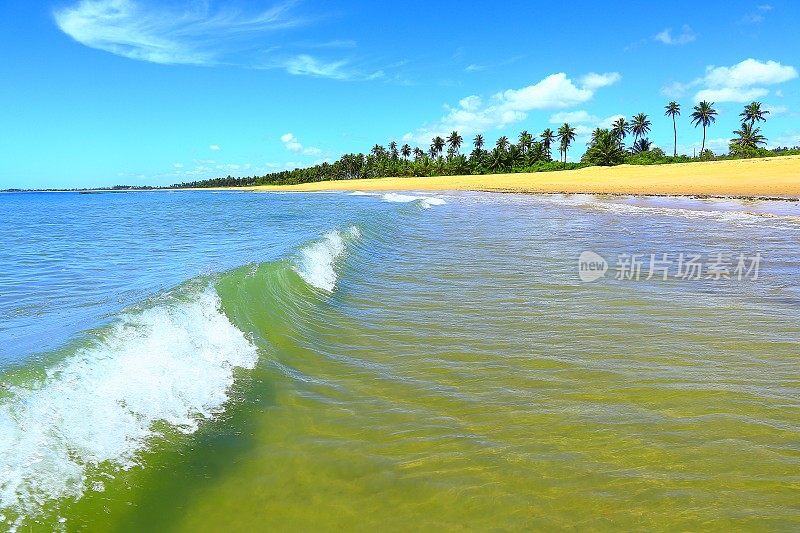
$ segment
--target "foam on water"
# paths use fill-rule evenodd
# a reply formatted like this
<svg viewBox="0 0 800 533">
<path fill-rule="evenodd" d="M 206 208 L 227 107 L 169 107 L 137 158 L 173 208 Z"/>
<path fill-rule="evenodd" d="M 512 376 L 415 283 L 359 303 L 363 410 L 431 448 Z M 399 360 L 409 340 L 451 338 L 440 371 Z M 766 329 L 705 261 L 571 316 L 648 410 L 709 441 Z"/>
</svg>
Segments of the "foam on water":
<svg viewBox="0 0 800 533">
<path fill-rule="evenodd" d="M 654 204 L 650 205 L 629 203 L 622 201 L 604 200 L 593 195 L 577 194 L 568 196 L 556 195 L 535 196 L 535 200 L 603 211 L 634 215 L 656 215 L 687 218 L 709 219 L 729 223 L 752 223 L 769 219 L 789 223 L 791 228 L 794 224 L 800 223 L 800 216 L 762 211 L 753 211 L 743 204 L 735 205 L 730 203 L 717 205 L 714 200 L 707 200 L 687 206 L 685 199 L 676 197 L 671 199 L 675 205 Z M 655 201 L 646 198 L 642 201 Z M 662 197 L 655 200 L 664 200 Z"/>
<path fill-rule="evenodd" d="M 387 193 L 382 196 L 383 200 L 387 202 L 400 203 L 418 202 L 424 208 L 428 209 L 435 205 L 442 205 L 447 204 L 445 200 L 441 198 L 433 196 L 419 196 L 396 193 Z"/>
<path fill-rule="evenodd" d="M 329 293 L 334 291 L 338 277 L 336 270 L 336 261 L 345 253 L 346 241 L 360 238 L 360 231 L 356 226 L 352 226 L 343 233 L 338 230 L 329 231 L 320 241 L 312 243 L 301 249 L 300 254 L 295 262 L 294 269 L 307 283 L 316 288 Z"/>
<path fill-rule="evenodd" d="M 89 476 L 98 470 L 129 469 L 137 464 L 137 455 L 157 433 L 153 430 L 154 422 L 162 421 L 187 434 L 196 431 L 200 422 L 223 410 L 237 368 L 253 368 L 257 361 L 256 347 L 221 313 L 219 297 L 211 286 L 186 301 L 178 301 L 167 294 L 167 302 L 144 310 L 127 312 L 93 345 L 80 349 L 46 372 L 46 377 L 33 384 L 8 387 L 10 395 L 0 401 L 0 509 L 19 517 L 35 515 L 51 502 L 67 498 L 79 498 L 88 490 L 98 490 L 101 486 Z"/>
</svg>

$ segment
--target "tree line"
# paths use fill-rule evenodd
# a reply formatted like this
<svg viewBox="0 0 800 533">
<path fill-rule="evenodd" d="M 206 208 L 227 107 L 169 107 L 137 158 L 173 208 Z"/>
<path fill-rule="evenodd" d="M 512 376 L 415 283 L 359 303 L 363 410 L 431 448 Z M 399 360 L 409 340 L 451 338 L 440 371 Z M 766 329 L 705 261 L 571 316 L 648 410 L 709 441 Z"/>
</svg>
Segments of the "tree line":
<svg viewBox="0 0 800 533">
<path fill-rule="evenodd" d="M 555 131 L 546 127 L 539 136 L 523 130 L 514 143 L 506 136 L 501 136 L 492 147 L 487 147 L 484 135 L 474 135 L 469 154 L 462 153 L 465 139 L 455 130 L 445 137 L 435 136 L 427 149 L 393 141 L 386 146 L 375 144 L 367 154 L 357 153 L 346 154 L 332 163 L 325 162 L 309 167 L 244 178 L 227 177 L 176 184 L 171 187 L 221 187 L 275 184 L 292 184 L 332 180 L 372 178 L 391 176 L 427 176 L 552 171 L 592 165 L 643 164 L 658 164 L 690 161 L 697 158 L 677 155 L 678 135 L 677 120 L 682 110 L 679 103 L 673 101 L 666 104 L 664 115 L 673 121 L 673 155 L 668 158 L 660 148 L 654 148 L 648 137 L 653 124 L 646 113 L 638 113 L 629 120 L 620 117 L 607 128 L 594 129 L 586 151 L 579 162 L 568 163 L 568 153 L 577 137 L 576 128 L 566 122 Z M 757 124 L 766 122 L 769 111 L 762 109 L 761 102 L 752 102 L 740 113 L 741 125 L 730 141 L 728 157 L 764 157 L 773 155 L 800 152 L 799 148 L 767 150 L 763 148 L 767 141 Z M 703 134 L 699 159 L 708 160 L 718 157 L 705 147 L 708 129 L 714 124 L 718 115 L 713 102 L 702 101 L 692 108 L 690 122 L 696 128 L 702 126 Z M 552 152 L 557 146 L 559 155 L 558 163 L 553 160 Z M 630 135 L 632 142 L 629 147 L 624 143 Z"/>
</svg>

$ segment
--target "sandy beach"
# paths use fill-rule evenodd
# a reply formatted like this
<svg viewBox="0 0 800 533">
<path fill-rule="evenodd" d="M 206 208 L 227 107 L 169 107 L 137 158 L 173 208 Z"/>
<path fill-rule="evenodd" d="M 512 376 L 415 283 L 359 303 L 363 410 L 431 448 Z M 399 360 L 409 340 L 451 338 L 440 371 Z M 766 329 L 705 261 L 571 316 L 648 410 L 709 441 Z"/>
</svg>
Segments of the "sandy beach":
<svg viewBox="0 0 800 533">
<path fill-rule="evenodd" d="M 759 159 L 735 160 L 647 166 L 592 167 L 569 171 L 508 174 L 427 177 L 408 177 L 331 181 L 285 186 L 265 186 L 251 187 L 252 190 L 284 190 L 307 191 L 344 190 L 382 191 L 395 190 L 465 190 L 531 193 L 575 193 L 762 197 L 800 198 L 800 155 Z"/>
</svg>

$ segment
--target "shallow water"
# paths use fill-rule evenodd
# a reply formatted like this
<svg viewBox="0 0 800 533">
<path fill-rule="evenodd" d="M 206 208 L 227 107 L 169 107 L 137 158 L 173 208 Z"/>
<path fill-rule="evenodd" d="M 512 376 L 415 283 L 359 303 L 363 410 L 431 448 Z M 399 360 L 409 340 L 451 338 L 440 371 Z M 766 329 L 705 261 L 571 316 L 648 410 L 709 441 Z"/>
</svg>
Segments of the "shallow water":
<svg viewBox="0 0 800 533">
<path fill-rule="evenodd" d="M 796 203 L 611 197 L 396 193 L 360 194 L 156 193 L 123 194 L 0 194 L 0 395 L 0 530 L 102 530 L 405 529 L 553 529 L 797 529 L 800 524 L 800 367 L 797 345 L 800 334 L 800 228 Z M 645 278 L 649 256 L 761 257 L 758 275 L 717 279 Z M 590 283 L 580 281 L 578 257 L 590 249 L 609 261 L 608 274 Z M 620 254 L 640 254 L 645 262 L 640 279 L 614 279 Z"/>
</svg>

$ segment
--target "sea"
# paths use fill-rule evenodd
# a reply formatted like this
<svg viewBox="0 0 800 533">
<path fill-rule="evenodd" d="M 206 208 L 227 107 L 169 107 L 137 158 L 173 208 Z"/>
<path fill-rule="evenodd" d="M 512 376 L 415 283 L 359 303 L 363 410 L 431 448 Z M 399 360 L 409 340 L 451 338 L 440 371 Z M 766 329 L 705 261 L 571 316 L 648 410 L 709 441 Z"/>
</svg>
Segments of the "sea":
<svg viewBox="0 0 800 533">
<path fill-rule="evenodd" d="M 0 531 L 221 531 L 720 530 L 798 531 L 800 515 L 800 202 L 701 198 L 405 192 L 281 193 L 242 191 L 151 191 L 107 193 L 0 193 Z"/>
</svg>

